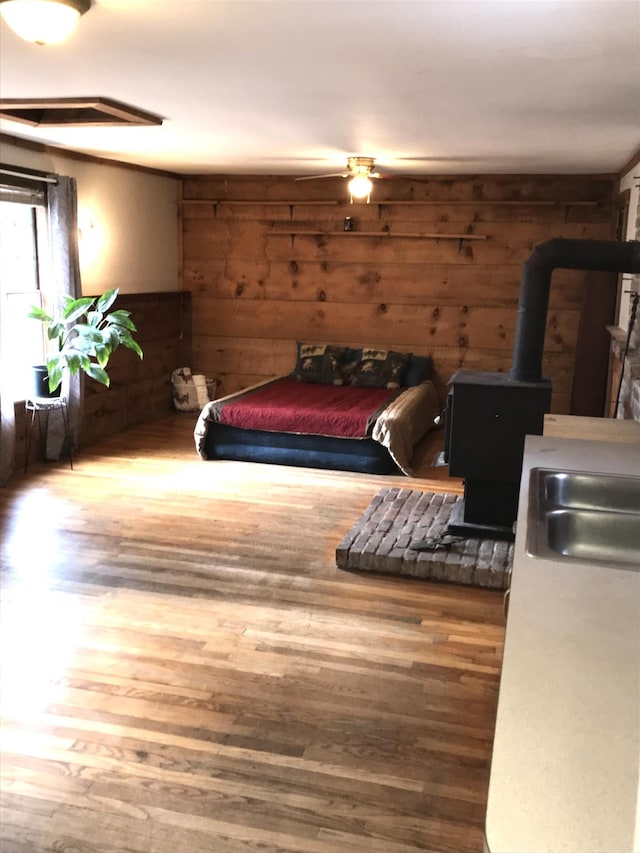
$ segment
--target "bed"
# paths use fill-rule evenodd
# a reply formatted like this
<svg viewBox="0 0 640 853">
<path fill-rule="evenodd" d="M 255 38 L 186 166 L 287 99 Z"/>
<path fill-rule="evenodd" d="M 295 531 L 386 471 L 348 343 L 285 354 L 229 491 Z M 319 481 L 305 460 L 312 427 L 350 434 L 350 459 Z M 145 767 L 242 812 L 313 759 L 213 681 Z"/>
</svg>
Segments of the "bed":
<svg viewBox="0 0 640 853">
<path fill-rule="evenodd" d="M 227 459 L 382 474 L 399 473 L 413 477 L 411 462 L 415 445 L 433 426 L 439 412 L 437 394 L 430 379 L 432 364 L 430 358 L 381 349 L 341 347 L 325 344 L 305 344 L 298 341 L 296 365 L 292 373 L 271 379 L 206 404 L 200 413 L 194 432 L 196 450 L 203 460 Z"/>
</svg>

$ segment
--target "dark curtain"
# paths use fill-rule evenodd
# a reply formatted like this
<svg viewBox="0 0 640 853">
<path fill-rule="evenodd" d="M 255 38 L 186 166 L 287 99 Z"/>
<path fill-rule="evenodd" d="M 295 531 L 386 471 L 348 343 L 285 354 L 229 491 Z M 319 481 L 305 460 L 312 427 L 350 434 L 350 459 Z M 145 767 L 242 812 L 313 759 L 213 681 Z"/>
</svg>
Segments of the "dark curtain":
<svg viewBox="0 0 640 853">
<path fill-rule="evenodd" d="M 56 182 L 48 185 L 47 198 L 52 287 L 49 301 L 54 312 L 60 312 L 65 294 L 76 297 L 81 295 L 81 285 L 78 250 L 77 202 L 77 186 L 74 178 L 61 176 L 56 176 Z M 3 334 L 3 323 L 7 323 L 8 319 L 0 306 L 0 485 L 6 485 L 12 472 L 15 454 L 14 396 L 6 393 L 5 377 L 11 369 L 11 354 L 6 351 L 7 334 Z M 68 397 L 70 429 L 73 445 L 77 447 L 81 423 L 82 407 L 82 384 L 81 375 L 63 380 L 62 393 Z M 46 452 L 49 459 L 58 459 L 66 451 L 63 423 L 60 411 L 52 411 L 50 418 Z"/>
<path fill-rule="evenodd" d="M 78 247 L 77 190 L 76 179 L 59 175 L 56 184 L 49 185 L 47 198 L 54 297 L 50 302 L 55 316 L 61 312 L 65 296 L 69 295 L 75 298 L 81 296 L 81 284 Z M 70 430 L 72 438 L 73 447 L 77 447 L 81 424 L 83 387 L 82 373 L 72 377 L 65 375 L 61 393 L 67 397 Z M 60 412 L 56 411 L 51 413 L 47 442 L 46 454 L 48 459 L 57 459 L 69 450 L 64 445 L 65 437 L 62 417 Z"/>
</svg>

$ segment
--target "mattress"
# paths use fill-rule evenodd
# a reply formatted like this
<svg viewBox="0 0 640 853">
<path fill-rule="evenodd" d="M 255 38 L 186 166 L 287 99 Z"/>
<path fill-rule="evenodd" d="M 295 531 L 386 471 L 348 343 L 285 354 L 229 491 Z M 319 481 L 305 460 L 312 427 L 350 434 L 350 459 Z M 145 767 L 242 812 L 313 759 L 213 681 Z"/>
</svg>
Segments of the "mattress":
<svg viewBox="0 0 640 853">
<path fill-rule="evenodd" d="M 432 427 L 439 412 L 437 397 L 433 383 L 426 381 L 407 389 L 370 389 L 302 383 L 289 375 L 265 382 L 207 404 L 200 413 L 194 433 L 196 449 L 202 459 L 239 459 L 373 472 L 386 473 L 397 469 L 412 477 L 411 459 L 416 442 Z"/>
</svg>

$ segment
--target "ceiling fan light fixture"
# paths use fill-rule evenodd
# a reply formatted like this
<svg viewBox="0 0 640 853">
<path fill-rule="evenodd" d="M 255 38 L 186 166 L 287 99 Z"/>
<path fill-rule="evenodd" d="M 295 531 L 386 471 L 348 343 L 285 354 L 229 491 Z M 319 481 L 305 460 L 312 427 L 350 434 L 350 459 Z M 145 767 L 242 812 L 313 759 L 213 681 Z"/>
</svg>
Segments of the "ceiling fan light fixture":
<svg viewBox="0 0 640 853">
<path fill-rule="evenodd" d="M 352 199 L 361 200 L 365 198 L 368 202 L 373 186 L 372 182 L 368 176 L 364 174 L 357 174 L 348 182 L 348 188 Z"/>
<path fill-rule="evenodd" d="M 90 9 L 92 0 L 0 0 L 0 14 L 8 26 L 22 39 L 40 45 L 58 44 L 66 39 L 73 31 L 80 17 Z"/>
</svg>

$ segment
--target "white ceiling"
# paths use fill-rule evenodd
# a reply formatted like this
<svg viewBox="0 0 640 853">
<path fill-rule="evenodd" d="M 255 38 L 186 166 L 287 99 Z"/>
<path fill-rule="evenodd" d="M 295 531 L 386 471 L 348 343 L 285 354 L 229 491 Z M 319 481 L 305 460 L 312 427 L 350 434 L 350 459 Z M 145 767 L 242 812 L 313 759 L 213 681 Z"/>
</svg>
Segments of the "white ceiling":
<svg viewBox="0 0 640 853">
<path fill-rule="evenodd" d="M 3 25 L 0 29 L 0 98 L 100 96 L 118 100 L 164 117 L 162 127 L 104 128 L 37 128 L 2 120 L 1 132 L 104 157 L 182 173 L 307 174 L 342 171 L 349 155 L 374 156 L 381 171 L 407 175 L 455 173 L 593 173 L 618 171 L 640 147 L 640 0 L 96 0 L 71 39 L 62 46 L 40 47 L 24 43 Z"/>
</svg>

